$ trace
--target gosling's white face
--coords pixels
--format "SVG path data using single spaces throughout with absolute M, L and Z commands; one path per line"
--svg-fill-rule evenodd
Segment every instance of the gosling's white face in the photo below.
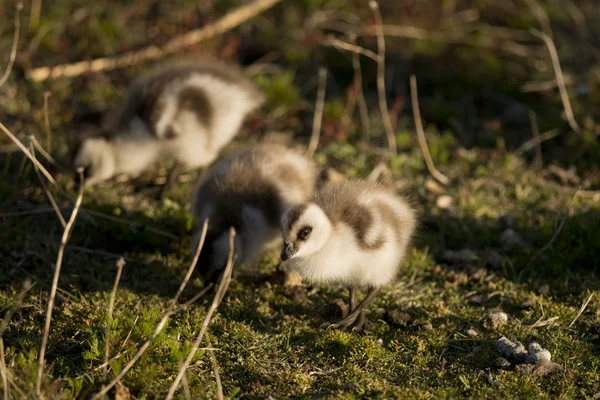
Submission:
M 297 258 L 307 256 L 321 250 L 326 244 L 332 233 L 332 227 L 331 222 L 322 209 L 316 205 L 310 204 L 295 207 L 287 211 L 282 220 L 282 233 L 284 242 L 281 257 L 284 262 L 292 258 Z
M 83 168 L 85 186 L 91 186 L 111 178 L 115 175 L 115 158 L 112 146 L 103 138 L 86 138 L 81 144 L 73 159 L 73 168 L 76 172 L 79 168 Z

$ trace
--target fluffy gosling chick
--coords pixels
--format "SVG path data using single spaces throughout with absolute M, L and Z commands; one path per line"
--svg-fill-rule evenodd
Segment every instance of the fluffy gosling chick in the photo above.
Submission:
M 216 159 L 220 151 L 237 133 L 245 117 L 264 102 L 264 96 L 243 74 L 238 68 L 214 61 L 182 62 L 163 67 L 132 82 L 123 100 L 115 110 L 107 115 L 101 128 L 96 129 L 78 142 L 72 152 L 72 163 L 74 170 L 83 166 L 86 185 L 93 185 L 121 174 L 135 177 L 159 160 L 173 160 L 184 168 L 189 169 L 207 166 Z
M 290 269 L 298 272 L 307 280 L 315 282 L 340 282 L 350 287 L 350 301 L 348 315 L 339 321 L 328 326 L 343 329 L 351 327 L 355 330 L 361 330 L 366 321 L 366 309 L 382 286 L 394 280 L 416 226 L 415 212 L 404 199 L 373 181 L 355 180 L 326 185 L 307 202 L 291 208 L 282 219 L 283 248 L 280 259 L 289 262 Z M 357 288 L 367 288 L 368 292 L 364 300 L 356 306 L 356 292 Z
M 237 256 L 236 264 L 241 264 L 252 259 L 263 250 L 281 244 L 280 221 L 285 210 L 297 204 L 305 202 L 314 191 L 318 171 L 312 160 L 282 146 L 276 145 L 261 145 L 242 151 L 220 161 L 210 168 L 193 191 L 192 211 L 197 225 L 201 225 L 205 219 L 209 219 L 206 238 L 197 266 L 205 281 L 215 281 L 224 269 L 229 251 L 228 240 L 230 226 L 234 227 L 236 231 L 234 247 Z M 200 236 L 199 231 L 195 237 L 193 251 L 195 252 Z

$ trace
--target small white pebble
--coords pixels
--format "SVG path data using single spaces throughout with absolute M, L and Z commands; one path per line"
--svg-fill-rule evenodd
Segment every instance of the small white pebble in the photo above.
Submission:
M 377 344 L 382 345 L 383 345 L 383 339 L 381 338 L 379 338 L 376 340 Z
M 447 195 L 440 195 L 436 200 L 436 206 L 439 208 L 444 209 L 449 209 L 453 202 L 453 198 L 451 196 Z
M 528 347 L 530 353 L 525 362 L 529 364 L 534 364 L 547 363 L 551 361 L 551 354 L 548 350 L 544 349 L 536 342 L 532 342 Z
M 477 336 L 478 334 L 479 333 L 475 330 L 471 328 L 472 329 L 468 329 L 467 332 L 466 332 L 469 337 L 473 337 L 472 338 Z

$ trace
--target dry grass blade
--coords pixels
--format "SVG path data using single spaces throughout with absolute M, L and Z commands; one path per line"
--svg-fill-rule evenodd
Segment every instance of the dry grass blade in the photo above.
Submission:
M 549 140 L 559 135 L 561 133 L 557 129 L 553 129 L 540 135 L 534 135 L 534 137 L 521 145 L 515 152 L 515 155 L 519 157 L 523 155 L 526 152 L 530 150 L 535 147 L 539 146 L 543 142 Z
M 76 201 L 75 206 L 66 225 L 63 233 L 55 267 L 55 271 L 47 308 L 45 325 L 38 359 L 38 363 L 36 383 L 36 394 L 39 398 L 41 394 L 41 387 L 44 370 L 45 355 L 49 334 L 53 308 L 63 259 L 64 251 L 78 215 L 82 203 L 84 182 L 83 173 L 80 168 L 79 172 L 81 184 L 79 194 Z
M 553 41 L 548 35 L 535 29 L 530 29 L 531 33 L 542 40 L 546 45 L 549 51 L 557 81 L 566 117 L 572 129 L 579 134 L 581 134 L 581 129 L 575 120 L 568 94 L 563 73 L 561 68 L 559 56 Z
M 541 144 L 539 129 L 535 112 L 533 110 L 529 110 L 529 117 L 532 130 L 533 134 L 536 144 L 536 157 L 535 161 L 537 169 L 541 169 L 543 165 L 542 151 Z
M 19 148 L 33 163 L 35 163 L 40 170 L 44 175 L 53 185 L 57 184 L 53 177 L 51 175 L 46 169 L 46 168 L 37 161 L 30 152 L 15 135 L 11 133 L 5 125 L 0 122 L 0 129 L 5 132 L 5 133 Z
M 179 236 L 170 233 L 160 229 L 144 225 L 140 223 L 111 215 L 101 212 L 84 208 L 83 210 L 89 214 L 89 215 L 94 216 L 111 221 L 127 225 L 132 228 L 142 228 L 150 232 L 169 238 L 174 240 L 178 240 Z
M 105 361 L 103 371 L 103 376 L 105 380 L 107 378 L 108 368 L 108 364 L 110 348 L 110 331 L 112 323 L 112 318 L 115 298 L 120 279 L 125 262 L 124 257 L 120 257 L 116 264 L 117 268 L 117 272 L 114 284 L 111 293 L 109 301 L 108 314 L 106 328 L 105 348 L 104 359 Z
M 415 75 L 411 75 L 410 80 L 411 96 L 413 112 L 418 139 L 428 170 L 433 177 L 441 183 L 445 185 L 449 184 L 450 181 L 447 177 L 437 170 L 434 164 L 429 151 L 422 123 L 418 99 L 417 84 Z
M 212 303 L 203 322 L 201 329 L 188 356 L 181 367 L 177 376 L 170 388 L 166 398 L 168 400 L 172 398 L 180 383 L 183 375 L 186 371 L 193 358 L 198 350 L 203 337 L 206 331 L 214 313 L 220 304 L 223 298 L 231 280 L 231 275 L 234 263 L 234 242 L 235 232 L 234 228 L 230 228 L 230 233 L 229 242 L 230 250 L 226 266 L 220 283 Z
M 188 380 L 187 379 L 186 374 L 184 374 L 182 379 L 182 383 L 184 390 L 184 395 L 186 400 L 191 400 L 191 392 L 189 386 Z
M 318 146 L 320 136 L 324 106 L 326 90 L 327 70 L 324 68 L 319 68 L 319 80 L 317 98 L 313 120 L 313 124 L 311 138 L 308 146 L 307 153 L 310 157 L 314 154 Z
M 61 212 L 59 207 L 44 180 L 37 165 L 39 163 L 33 162 L 34 168 L 42 187 L 52 206 L 63 228 L 67 227 L 66 226 L 66 222 Z M 33 157 L 37 162 L 33 141 L 33 139 L 30 143 L 30 150 Z
M 49 92 L 45 92 L 44 95 L 44 115 L 45 125 L 47 137 L 47 145 L 48 151 L 51 151 L 51 133 L 49 117 L 48 106 L 49 96 L 52 94 Z
M 553 38 L 550 22 L 548 15 L 545 9 L 535 0 L 525 0 L 529 8 L 539 21 L 542 30 L 549 38 Z
M 10 399 L 10 393 L 8 379 L 8 372 L 6 366 L 5 358 L 4 343 L 2 337 L 0 337 L 0 374 L 2 381 L 3 387 L 3 391 L 4 399 Z
M 18 45 L 20 33 L 20 14 L 23 7 L 22 2 L 18 2 L 15 7 L 16 9 L 15 17 L 14 21 L 15 29 L 11 51 L 10 55 L 9 62 L 0 80 L 0 88 L 4 85 L 10 75 L 13 66 L 15 61 Z
M 372 51 L 359 46 L 354 43 L 349 43 L 338 39 L 331 35 L 323 42 L 324 45 L 328 45 L 336 48 L 344 50 L 349 51 L 356 54 L 360 54 L 372 59 L 376 62 L 379 62 L 380 56 Z
M 377 86 L 380 112 L 386 132 L 388 143 L 392 156 L 397 156 L 397 145 L 392 123 L 387 104 L 385 85 L 385 56 L 386 48 L 382 19 L 378 4 L 376 1 L 372 0 L 369 5 L 374 14 L 376 26 L 378 54 L 377 67 Z
M 362 79 L 362 72 L 360 62 L 359 54 L 353 51 L 352 56 L 352 62 L 354 73 L 353 82 L 356 93 L 359 108 L 362 130 L 362 140 L 366 142 L 368 141 L 370 134 L 370 123 L 368 110 L 364 94 Z M 355 44 L 356 39 L 356 35 L 352 35 L 350 38 L 352 44 Z
M 7 327 L 10 320 L 14 314 L 20 307 L 26 295 L 33 286 L 29 278 L 27 278 L 23 284 L 23 289 L 17 298 L 13 305 L 5 315 L 0 326 L 0 339 L 4 332 Z
M 201 239 L 198 244 L 195 256 L 179 288 L 162 318 L 157 325 L 151 335 L 143 344 L 131 359 L 113 379 L 98 392 L 91 397 L 92 400 L 97 399 L 103 396 L 122 379 L 122 378 L 135 364 L 141 357 L 154 340 L 158 337 L 169 320 L 170 317 L 178 311 L 185 308 L 187 304 L 182 307 L 177 307 L 178 300 L 195 268 L 198 258 L 204 244 L 204 240 L 208 224 L 208 218 L 204 223 Z M 201 294 L 204 294 L 208 288 L 204 289 Z
M 96 72 L 115 69 L 140 63 L 147 60 L 157 59 L 201 42 L 228 31 L 245 22 L 280 2 L 282 0 L 255 0 L 228 13 L 214 23 L 174 38 L 169 41 L 161 48 L 152 45 L 141 49 L 124 54 L 111 57 L 104 57 L 88 61 L 83 61 L 70 64 L 65 64 L 49 67 L 34 68 L 28 72 L 28 78 L 35 81 L 41 81 L 63 77 L 73 77 L 89 72 Z
M 31 135 L 30 134 L 30 139 L 33 143 L 35 147 L 46 160 L 56 167 L 60 168 L 64 170 L 66 169 L 44 149 L 39 142 L 35 136 Z
M 208 334 L 206 334 L 206 339 L 208 347 L 212 349 L 208 351 L 210 356 L 213 369 L 215 375 L 215 379 L 217 392 L 217 400 L 223 400 L 224 398 L 222 385 L 220 377 L 218 362 L 216 358 L 214 350 L 212 350 L 213 347 L 210 338 Z M 185 373 L 184 376 L 185 378 Z
M 587 307 L 592 298 L 594 293 L 592 292 L 585 302 L 583 303 L 578 312 L 576 316 L 568 326 L 569 328 L 572 327 L 579 317 L 580 317 Z

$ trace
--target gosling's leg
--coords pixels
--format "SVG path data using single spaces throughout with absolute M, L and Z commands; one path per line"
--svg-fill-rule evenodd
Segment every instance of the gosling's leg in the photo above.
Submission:
M 159 200 L 163 200 L 168 192 L 174 185 L 176 182 L 176 180 L 182 169 L 182 167 L 179 163 L 175 163 L 171 169 L 168 175 L 165 183 L 162 187 L 159 193 Z
M 350 313 L 344 318 L 337 322 L 332 324 L 328 324 L 327 328 L 334 328 L 344 330 L 353 324 L 359 316 L 363 310 L 365 310 L 372 301 L 379 290 L 378 288 L 371 288 L 368 293 L 364 300 Z M 366 321 L 366 315 L 365 318 Z
M 349 306 L 348 310 L 347 315 L 351 313 L 355 308 L 357 304 L 357 292 L 355 287 L 350 287 L 349 290 L 349 295 L 350 293 L 349 300 Z

